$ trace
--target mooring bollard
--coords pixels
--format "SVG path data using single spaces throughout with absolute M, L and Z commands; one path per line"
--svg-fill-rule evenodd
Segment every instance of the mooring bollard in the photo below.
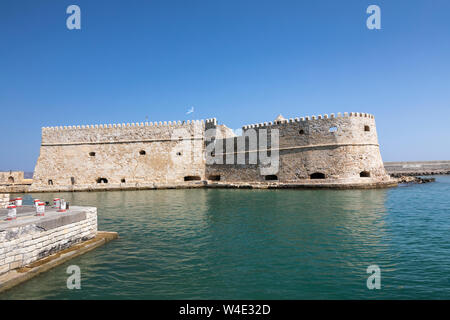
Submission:
M 61 199 L 60 201 L 60 205 L 59 210 L 56 211 L 58 212 L 66 212 L 66 203 L 64 199 Z
M 36 216 L 44 216 L 45 214 L 45 203 L 43 202 L 38 202 L 36 206 Z
M 60 198 L 54 198 L 53 203 L 54 201 L 54 208 L 60 209 L 58 208 L 60 208 L 60 204 L 61 202 Z
M 22 207 L 23 199 L 24 198 L 19 197 L 15 199 L 15 203 L 16 207 Z
M 14 205 L 10 205 L 6 208 L 8 209 L 8 214 L 6 220 L 12 220 L 16 219 L 17 215 L 16 206 Z

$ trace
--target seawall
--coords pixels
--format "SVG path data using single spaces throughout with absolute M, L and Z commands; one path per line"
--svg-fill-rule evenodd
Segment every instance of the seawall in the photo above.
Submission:
M 47 207 L 45 216 L 36 216 L 34 207 L 30 206 L 17 208 L 17 219 L 10 221 L 5 220 L 8 210 L 0 208 L 0 292 L 8 289 L 74 257 L 93 249 L 104 243 L 117 237 L 117 233 L 99 233 L 97 229 L 97 209 L 93 207 L 82 207 L 74 206 L 65 212 L 59 212 L 55 209 Z
M 450 174 L 450 161 L 445 160 L 443 161 L 430 161 L 396 162 L 385 162 L 384 165 L 386 170 L 389 174 L 394 176 L 417 175 L 431 175 Z

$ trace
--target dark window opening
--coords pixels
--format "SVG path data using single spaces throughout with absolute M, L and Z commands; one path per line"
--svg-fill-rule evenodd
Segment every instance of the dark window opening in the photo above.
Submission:
M 197 181 L 202 179 L 198 176 L 185 176 L 184 179 L 184 181 Z
M 305 135 L 305 132 L 302 128 L 299 132 L 299 134 L 303 135 L 304 133 Z
M 316 172 L 310 175 L 310 179 L 325 179 L 325 174 L 320 172 Z
M 146 155 L 146 151 L 144 150 L 142 150 L 138 152 L 140 153 L 138 154 L 142 155 Z
M 212 175 L 208 177 L 208 180 L 215 181 L 220 181 L 221 176 L 219 175 Z
M 48 180 L 48 185 L 53 185 L 53 180 Z
M 97 181 L 97 183 L 103 183 L 107 184 L 108 182 L 109 181 L 105 178 L 98 178 Z
M 8 179 L 8 183 L 14 183 L 15 180 L 14 179 L 11 175 Z
M 366 125 L 364 128 L 364 131 L 369 132 L 370 130 L 370 126 Z
M 69 179 L 71 180 L 71 184 L 74 185 L 75 183 L 75 179 L 76 178 L 72 177 Z
M 93 157 L 97 154 L 95 152 L 91 152 L 90 151 L 89 156 Z
M 177 152 L 176 154 L 177 156 L 181 156 L 183 154 L 181 152 Z
M 360 173 L 360 177 L 370 177 L 370 172 L 366 171 L 363 171 Z
M 271 181 L 278 180 L 278 179 L 277 175 L 266 175 L 265 178 L 266 181 Z
M 122 178 L 121 181 L 121 183 L 126 183 L 126 179 Z

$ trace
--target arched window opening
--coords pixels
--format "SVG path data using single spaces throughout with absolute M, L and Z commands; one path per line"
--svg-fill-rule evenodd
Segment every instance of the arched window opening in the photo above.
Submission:
M 370 172 L 366 171 L 362 171 L 361 173 L 360 171 L 360 177 L 370 177 Z
M 273 181 L 278 180 L 278 179 L 277 175 L 266 175 L 265 178 L 266 181 Z
M 71 180 L 71 184 L 74 185 L 75 185 L 75 179 L 76 178 L 72 177 L 69 179 Z
M 11 175 L 8 179 L 8 183 L 14 183 L 15 181 L 13 177 Z
M 208 178 L 208 180 L 213 181 L 220 181 L 221 176 L 219 175 L 210 175 Z
M 370 126 L 366 125 L 364 127 L 364 131 L 369 132 L 370 130 Z
M 181 152 L 177 152 L 176 154 L 177 156 L 181 156 L 183 154 Z
M 51 180 L 48 180 L 48 185 L 53 185 L 53 180 L 49 179 Z
M 108 182 L 109 181 L 105 178 L 98 178 L 97 181 L 97 183 L 102 184 L 100 183 L 107 184 Z
M 305 132 L 302 128 L 299 132 L 300 136 L 301 135 L 305 134 Z
M 121 181 L 121 183 L 126 183 L 126 179 L 124 178 L 122 178 Z
M 139 153 L 141 155 L 146 155 L 146 151 L 144 150 L 140 150 Z
M 325 179 L 325 174 L 320 172 L 316 172 L 310 175 L 310 179 Z
M 95 152 L 91 152 L 90 151 L 89 156 L 94 157 L 96 156 L 96 153 Z
M 184 179 L 184 181 L 196 181 L 201 180 L 200 176 L 185 176 Z

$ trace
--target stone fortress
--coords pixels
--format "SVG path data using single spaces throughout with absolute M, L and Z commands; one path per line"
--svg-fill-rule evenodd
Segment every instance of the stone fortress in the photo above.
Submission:
M 242 135 L 238 136 L 224 125 L 219 125 L 216 119 L 189 121 L 121 124 L 57 127 L 46 127 L 42 129 L 42 143 L 30 191 L 66 191 L 144 189 L 190 187 L 233 187 L 268 188 L 285 187 L 366 188 L 395 186 L 396 182 L 385 171 L 380 153 L 374 116 L 369 114 L 352 112 L 289 119 L 279 116 L 275 121 L 249 125 L 242 127 Z M 268 165 L 263 160 L 263 154 L 276 160 L 271 171 L 265 170 Z

